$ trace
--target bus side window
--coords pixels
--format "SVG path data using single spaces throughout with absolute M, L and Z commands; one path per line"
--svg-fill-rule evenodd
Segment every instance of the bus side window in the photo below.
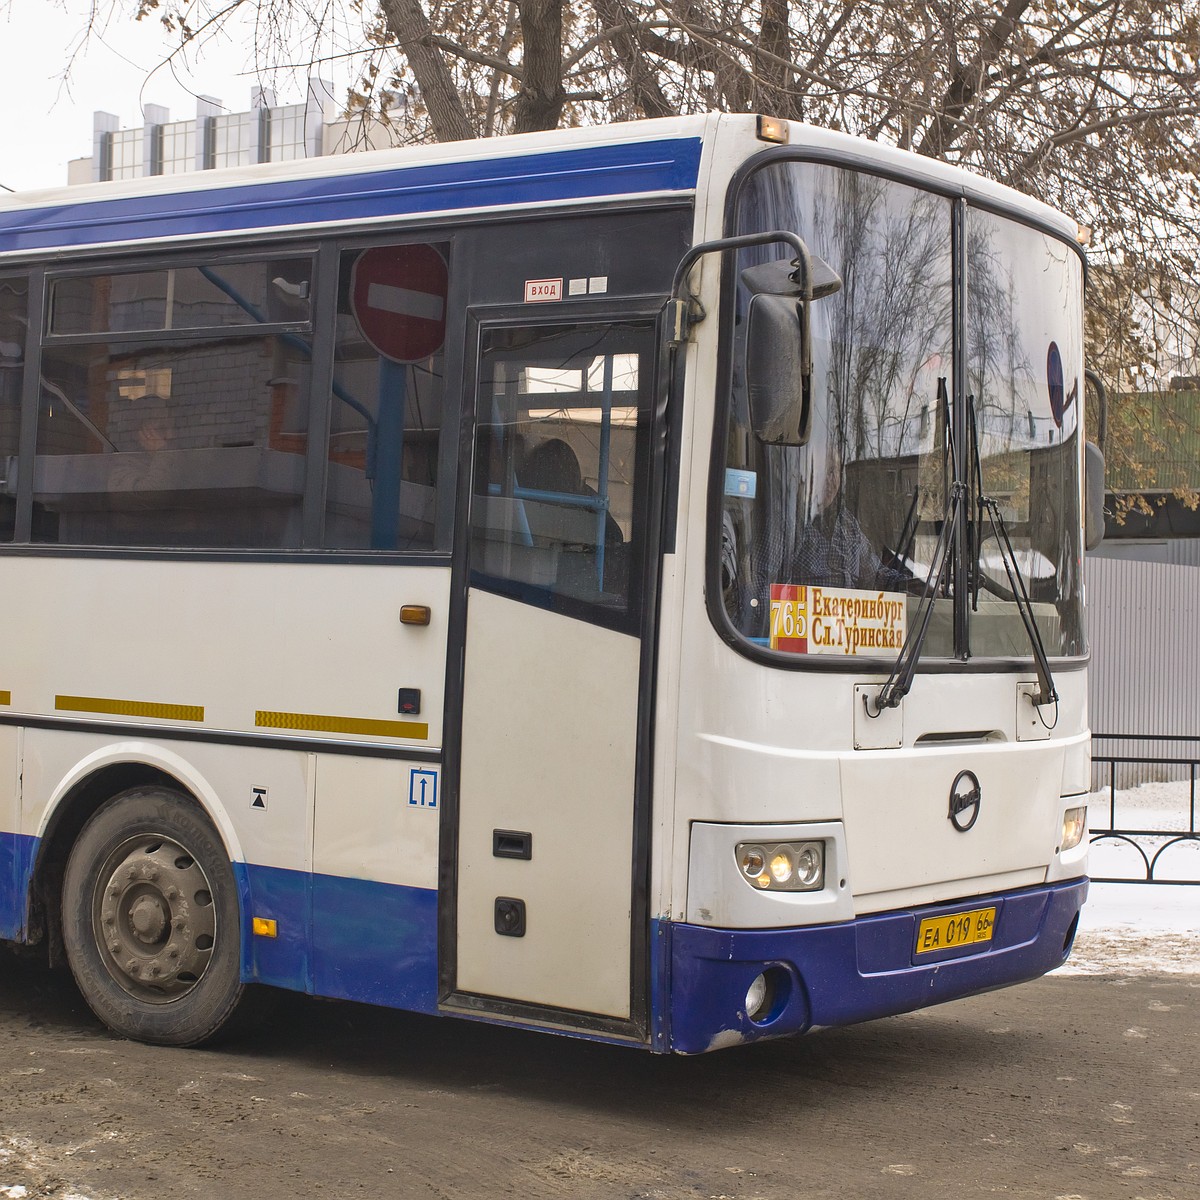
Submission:
M 0 277 L 0 540 L 11 540 L 14 533 L 15 515 L 16 459 L 19 443 L 19 431 L 27 323 L 27 280 L 23 277 Z
M 648 330 L 635 326 L 596 327 L 580 324 L 539 329 L 489 330 L 484 335 L 477 419 L 475 481 L 472 515 L 473 574 L 496 581 L 502 589 L 565 610 L 580 604 L 627 612 L 631 603 L 630 561 L 640 537 L 651 343 Z
M 344 251 L 340 256 L 331 417 L 327 459 L 328 476 L 324 544 L 329 549 L 416 550 L 433 548 L 438 490 L 438 457 L 443 418 L 445 355 L 436 335 L 406 339 L 396 334 L 410 304 L 419 315 L 436 310 L 439 299 L 386 283 L 355 287 L 356 271 L 363 263 L 398 262 L 396 279 L 403 279 L 406 256 L 410 251 L 449 263 L 449 243 L 401 244 Z M 386 307 L 393 318 L 380 329 L 370 320 L 372 299 Z
M 50 282 L 49 332 L 43 345 L 34 487 L 33 535 L 38 541 L 101 546 L 275 549 L 301 547 L 312 349 L 309 303 L 310 258 L 292 257 L 239 263 L 223 261 L 124 273 L 68 275 Z M 279 332 L 279 324 L 290 324 L 297 332 Z

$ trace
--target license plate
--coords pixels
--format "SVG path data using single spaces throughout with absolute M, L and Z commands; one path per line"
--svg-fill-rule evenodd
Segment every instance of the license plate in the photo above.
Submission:
M 919 955 L 968 945 L 991 942 L 996 911 L 993 907 L 949 915 L 925 918 L 921 921 L 917 934 L 915 952 Z

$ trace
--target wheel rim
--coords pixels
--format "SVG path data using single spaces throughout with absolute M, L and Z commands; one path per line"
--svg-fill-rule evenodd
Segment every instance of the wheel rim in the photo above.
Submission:
M 109 855 L 98 874 L 93 909 L 93 932 L 104 964 L 116 982 L 134 998 L 154 1003 L 171 1003 L 196 987 L 212 960 L 217 931 L 211 886 L 203 869 L 184 845 L 158 835 L 144 835 L 124 842 Z

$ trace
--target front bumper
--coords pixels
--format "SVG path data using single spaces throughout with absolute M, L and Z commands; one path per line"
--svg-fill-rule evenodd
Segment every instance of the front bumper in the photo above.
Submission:
M 718 929 L 683 923 L 657 921 L 652 940 L 656 948 L 654 1048 L 690 1055 L 730 1045 L 901 1013 L 1038 977 L 1058 966 L 1068 958 L 1088 884 L 1086 878 L 1070 882 L 873 915 L 834 924 L 771 930 Z M 916 957 L 916 934 L 921 919 L 994 906 L 997 910 L 992 940 L 984 946 L 966 946 Z M 753 980 L 765 970 L 771 972 L 777 998 L 765 1020 L 751 1021 L 743 1010 L 746 992 Z

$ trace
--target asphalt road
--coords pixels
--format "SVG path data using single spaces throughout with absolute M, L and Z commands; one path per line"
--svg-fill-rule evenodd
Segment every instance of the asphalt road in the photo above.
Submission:
M 66 976 L 0 951 L 0 1196 L 146 1200 L 217 1196 L 272 1200 L 313 1195 L 472 1198 L 759 1198 L 1036 1197 L 1040 1200 L 1199 1200 L 1200 1191 L 1200 977 L 1055 978 L 883 1022 L 689 1059 L 674 1059 L 506 1029 L 288 997 L 267 1029 L 234 1047 L 206 1052 L 160 1049 L 116 1040 L 96 1024 Z

